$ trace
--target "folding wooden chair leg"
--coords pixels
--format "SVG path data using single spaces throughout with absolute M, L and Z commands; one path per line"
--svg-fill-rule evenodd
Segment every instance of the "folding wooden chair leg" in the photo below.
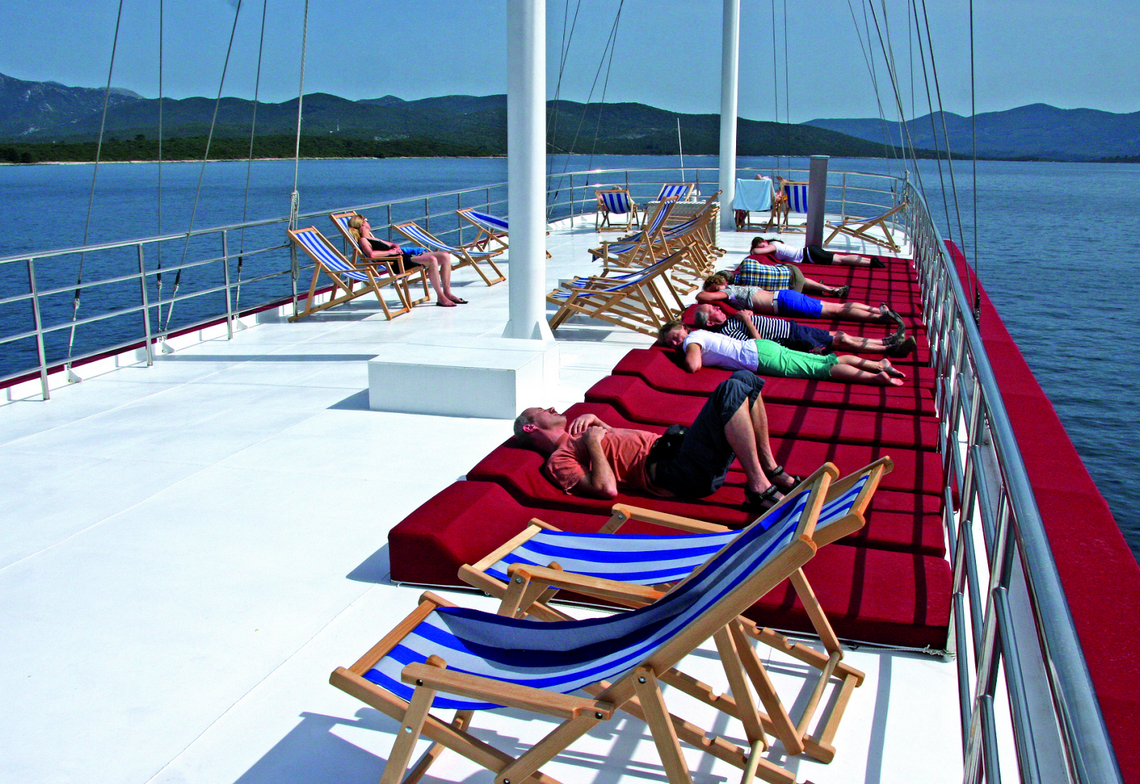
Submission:
M 402 784 L 417 784 L 434 762 L 447 748 L 438 742 L 433 742 L 404 778 Z M 468 729 L 474 711 L 457 711 L 450 726 L 462 731 Z
M 436 692 L 432 689 L 420 685 L 415 689 L 383 773 L 380 784 L 400 784 L 405 772 L 416 742 L 420 736 Z
M 541 767 L 567 748 L 600 721 L 592 716 L 583 716 L 567 720 L 546 736 L 528 751 L 498 772 L 495 777 L 496 784 L 509 784 L 526 781 L 529 776 L 536 775 Z
M 754 746 L 758 741 L 765 750 L 768 746 L 767 739 L 759 718 L 758 711 L 745 677 L 741 657 L 736 647 L 738 643 L 727 629 L 723 628 L 714 635 L 714 641 L 729 683 L 729 687 L 738 707 L 737 715 L 743 726 L 750 746 Z
M 772 726 L 772 732 L 781 742 L 789 754 L 795 755 L 804 752 L 803 743 L 790 716 L 780 700 L 766 670 L 748 641 L 739 622 L 733 620 L 729 627 L 743 666 L 769 716 Z
M 656 677 L 650 668 L 640 667 L 633 671 L 634 681 L 634 689 L 642 708 L 670 784 L 692 784 L 692 778 L 687 765 L 670 715 L 666 707 Z

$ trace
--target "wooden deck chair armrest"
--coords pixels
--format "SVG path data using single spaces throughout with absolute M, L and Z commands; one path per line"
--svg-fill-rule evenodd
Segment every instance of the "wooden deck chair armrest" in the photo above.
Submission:
M 614 580 L 577 574 L 560 569 L 517 563 L 508 567 L 508 574 L 513 582 L 520 581 L 522 586 L 532 586 L 536 583 L 541 585 L 570 590 L 598 598 L 609 599 L 625 603 L 632 601 L 640 604 L 653 602 L 664 596 L 663 592 L 652 588 Z
M 613 703 L 573 696 L 472 675 L 424 663 L 412 663 L 403 668 L 401 676 L 403 682 L 466 698 L 483 700 L 504 706 L 524 709 L 564 719 L 572 719 L 584 714 L 599 720 L 609 720 L 614 712 Z
M 598 532 L 607 534 L 615 532 L 630 519 L 669 527 L 691 533 L 720 533 L 730 530 L 726 526 L 710 523 L 639 507 L 617 504 L 612 508 L 613 516 Z
M 469 568 L 482 572 L 502 559 L 515 549 L 529 540 L 542 530 L 559 531 L 557 527 L 533 517 L 528 523 L 527 527 L 479 560 L 473 564 Z

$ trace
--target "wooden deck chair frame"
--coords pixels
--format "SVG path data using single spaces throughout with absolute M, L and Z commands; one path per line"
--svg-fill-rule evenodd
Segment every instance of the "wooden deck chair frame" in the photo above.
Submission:
M 703 732 L 669 713 L 660 689 L 660 678 L 707 640 L 714 639 L 722 657 L 729 656 L 737 645 L 747 646 L 737 620 L 742 611 L 800 569 L 815 554 L 814 525 L 830 481 L 838 472 L 827 464 L 802 485 L 807 497 L 799 515 L 789 516 L 779 531 L 786 538 L 763 563 L 751 568 L 698 614 L 689 615 L 684 627 L 654 643 L 640 663 L 610 683 L 603 680 L 582 688 L 590 699 L 448 669 L 445 659 L 432 655 L 424 662 L 404 665 L 400 680 L 413 689 L 407 701 L 364 676 L 400 644 L 439 607 L 454 606 L 429 592 L 423 595 L 420 606 L 349 668 L 337 668 L 330 677 L 330 683 L 398 721 L 401 725 L 380 784 L 418 781 L 446 747 L 494 772 L 496 784 L 531 782 L 558 784 L 539 769 L 602 721 L 607 721 L 620 709 L 647 723 L 670 784 L 692 784 L 692 779 L 679 742 L 683 740 L 743 770 L 742 784 L 750 784 L 757 775 L 774 784 L 794 784 L 794 774 L 760 755 L 767 744 L 763 729 L 755 722 L 746 722 L 749 748 L 743 749 L 724 739 L 709 740 Z M 562 723 L 516 759 L 468 732 L 475 711 L 459 709 L 450 723 L 430 713 L 438 693 L 529 711 L 561 719 Z M 416 742 L 422 735 L 433 743 L 405 777 Z M 669 590 L 677 591 L 704 571 L 704 566 Z M 740 535 L 755 535 L 759 529 L 752 525 Z M 746 666 L 741 661 L 726 669 L 734 672 Z M 789 496 L 777 506 L 792 503 Z M 738 678 L 732 686 L 745 686 Z
M 411 305 L 407 298 L 406 289 L 399 283 L 411 273 L 403 270 L 400 258 L 392 262 L 376 260 L 376 264 L 354 265 L 314 226 L 302 229 L 286 230 L 292 241 L 314 261 L 315 267 L 304 310 L 288 319 L 291 322 L 374 292 L 388 321 L 411 310 Z M 319 305 L 313 305 L 318 281 L 323 272 L 333 282 L 333 288 L 329 300 Z M 397 310 L 390 309 L 381 291 L 383 287 L 391 284 L 401 304 Z M 316 249 L 311 249 L 303 237 L 311 237 Z M 363 284 L 357 289 L 356 284 Z
M 404 289 L 405 299 L 409 305 L 413 306 L 430 301 L 430 294 L 426 269 L 421 265 L 415 265 L 404 270 L 406 274 L 402 276 L 400 282 Z M 353 211 L 330 214 L 330 219 L 344 239 L 347 246 L 353 250 L 352 262 L 354 265 L 382 263 L 390 266 L 391 260 L 385 261 L 377 259 L 365 259 L 350 232 L 347 223 L 348 219 L 359 214 Z M 410 293 L 410 280 L 418 277 L 423 290 L 423 296 L 413 300 Z
M 640 216 L 640 207 L 633 200 L 627 188 L 620 187 L 596 188 L 595 194 L 597 201 L 597 206 L 595 227 L 596 231 L 630 231 L 634 226 L 641 227 Z M 614 194 L 623 194 L 625 198 L 628 209 L 627 213 L 612 212 L 604 197 Z M 627 215 L 625 225 L 613 225 L 612 215 Z
M 478 230 L 476 238 L 466 246 L 483 251 L 487 250 L 493 243 L 503 250 L 507 250 L 509 246 L 506 240 L 508 236 L 505 219 L 495 218 L 504 224 L 503 228 L 482 219 L 482 216 L 491 217 L 485 213 L 481 213 L 472 208 L 456 209 L 456 215 Z M 553 258 L 547 249 L 546 258 Z M 545 231 L 548 236 L 550 231 Z
M 865 674 L 843 661 L 843 649 L 802 569 L 790 581 L 825 651 L 791 641 L 788 637 L 742 617 L 739 623 L 748 636 L 819 671 L 810 698 L 794 719 L 761 671 L 765 668 L 753 651 L 740 648 L 737 654 L 745 659 L 747 674 L 766 712 L 757 715 L 767 732 L 780 739 L 789 754 L 803 753 L 826 764 L 835 757 L 833 741 L 853 690 L 863 682 Z M 591 598 L 633 607 L 645 602 L 645 587 L 661 590 L 663 586 L 634 585 L 625 596 L 613 581 L 605 581 L 605 593 L 591 591 L 596 584 L 581 580 L 555 563 L 514 572 L 515 580 L 509 585 L 487 572 L 541 532 L 559 530 L 536 518 L 520 533 L 474 564 L 460 567 L 459 576 L 465 583 L 503 602 L 501 612 L 511 612 L 517 617 L 528 616 L 550 621 L 567 620 L 572 616 L 551 604 L 562 590 L 575 592 L 578 601 Z M 843 495 L 866 478 L 846 515 L 826 525 L 818 523 L 814 540 L 821 547 L 862 528 L 865 515 L 882 476 L 894 467 L 889 457 L 884 457 L 830 484 L 823 505 Z M 618 503 L 610 519 L 599 530 L 598 534 L 615 534 L 629 520 L 648 522 L 696 535 L 728 532 L 726 527 Z M 740 705 L 730 696 L 717 696 L 707 686 L 676 670 L 660 679 L 702 702 L 739 718 Z M 821 715 L 818 733 L 807 732 L 830 680 L 837 679 L 836 697 Z
M 904 201 L 875 217 L 845 217 L 838 223 L 827 222 L 825 227 L 833 229 L 825 240 L 824 245 L 828 244 L 840 233 L 890 250 L 896 253 L 901 252 L 901 247 L 895 239 L 891 229 L 887 224 L 896 215 L 907 207 L 908 202 Z M 883 238 L 868 233 L 877 228 L 882 232 Z
M 468 266 L 472 267 L 488 286 L 507 280 L 493 259 L 502 254 L 504 249 L 479 250 L 470 244 L 453 246 L 446 244 L 414 222 L 392 225 L 393 229 L 415 245 L 426 247 L 432 251 L 444 251 L 456 257 L 457 261 L 452 266 L 453 271 Z M 486 262 L 494 272 L 495 277 L 489 277 L 480 266 L 480 262 Z
M 685 248 L 651 266 L 612 277 L 599 277 L 575 278 L 549 294 L 546 301 L 560 307 L 549 320 L 551 331 L 556 330 L 572 315 L 582 315 L 655 337 L 662 324 L 678 316 L 684 305 L 670 275 L 673 268 L 684 259 Z
M 663 255 L 667 255 L 670 251 L 664 239 L 665 227 L 669 216 L 678 201 L 675 196 L 657 203 L 650 220 L 644 222 L 640 231 L 634 239 L 615 243 L 603 241 L 600 247 L 589 251 L 595 260 L 599 259 L 603 260 L 603 275 L 612 267 L 627 270 L 650 265 Z

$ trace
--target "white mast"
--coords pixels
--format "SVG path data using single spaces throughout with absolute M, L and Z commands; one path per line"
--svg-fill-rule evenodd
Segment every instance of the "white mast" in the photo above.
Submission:
M 740 0 L 723 0 L 722 74 L 720 140 L 719 159 L 719 187 L 721 191 L 720 201 L 722 208 L 720 212 L 721 228 L 725 230 L 734 230 L 734 224 L 731 206 L 734 195 L 736 172 L 737 125 L 738 107 L 738 71 Z
M 546 78 L 545 47 L 546 18 L 545 3 L 532 0 L 507 0 L 508 131 L 508 206 L 510 230 L 509 275 L 509 320 L 502 336 L 509 338 L 553 340 L 545 318 L 545 146 L 546 124 L 545 89 Z

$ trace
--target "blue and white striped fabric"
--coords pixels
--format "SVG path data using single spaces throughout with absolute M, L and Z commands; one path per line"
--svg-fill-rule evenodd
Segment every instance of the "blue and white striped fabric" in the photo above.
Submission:
M 486 214 L 470 209 L 460 211 L 475 220 L 497 229 L 505 231 L 509 230 L 508 220 Z
M 736 531 L 709 534 L 651 535 L 582 534 L 543 530 L 486 569 L 486 574 L 505 583 L 509 566 L 516 563 L 548 567 L 554 561 L 567 572 L 646 586 L 675 582 L 683 579 L 737 535 Z M 850 513 L 852 506 L 869 478 L 864 476 L 847 491 L 823 505 L 816 527 L 817 532 Z M 808 496 L 800 494 L 796 508 L 801 510 Z
M 637 239 L 633 241 L 616 244 L 611 244 L 607 246 L 607 255 L 616 256 L 626 253 L 636 248 L 643 241 L 657 232 L 667 217 L 670 211 L 670 207 L 664 207 L 658 210 L 651 225 L 643 230 L 637 235 Z
M 587 289 L 579 285 L 576 280 L 569 281 L 566 285 L 574 289 L 574 291 L 558 290 L 553 291 L 549 296 L 559 299 L 566 299 L 575 293 L 581 298 L 590 296 L 611 294 L 637 284 L 647 278 L 672 259 L 677 254 L 672 254 L 647 267 L 622 274 L 613 276 L 608 279 L 621 282 L 601 289 Z
M 680 184 L 664 184 L 661 189 L 656 201 L 662 201 L 665 199 L 673 197 L 683 198 L 687 198 L 692 189 L 692 185 L 685 183 Z
M 607 211 L 614 214 L 628 214 L 632 209 L 630 197 L 627 191 L 601 191 L 599 194 Z
M 449 669 L 506 682 L 568 694 L 600 680 L 614 680 L 628 673 L 775 558 L 794 541 L 800 518 L 790 507 L 768 529 L 751 525 L 708 561 L 705 566 L 654 604 L 626 613 L 581 621 L 552 622 L 515 619 L 463 608 L 437 608 L 363 676 L 405 700 L 410 700 L 414 688 L 401 682 L 399 673 L 409 663 L 425 661 L 430 654 L 442 657 Z M 440 693 L 432 706 L 442 709 L 489 709 L 499 706 Z
M 311 228 L 296 230 L 293 235 L 323 266 L 353 280 L 367 283 L 371 282 L 367 275 L 357 270 L 332 249 L 315 228 Z
M 790 212 L 801 213 L 806 213 L 808 210 L 808 185 L 805 183 L 784 183 L 783 189 L 788 198 L 788 208 Z
M 339 214 L 341 215 L 332 216 L 334 220 L 347 235 L 349 232 L 349 221 L 351 216 L 347 214 Z
M 464 255 L 474 258 L 486 257 L 496 255 L 489 253 L 482 253 L 445 244 L 426 232 L 414 223 L 400 225 L 397 229 L 428 250 L 440 250 L 459 255 Z

